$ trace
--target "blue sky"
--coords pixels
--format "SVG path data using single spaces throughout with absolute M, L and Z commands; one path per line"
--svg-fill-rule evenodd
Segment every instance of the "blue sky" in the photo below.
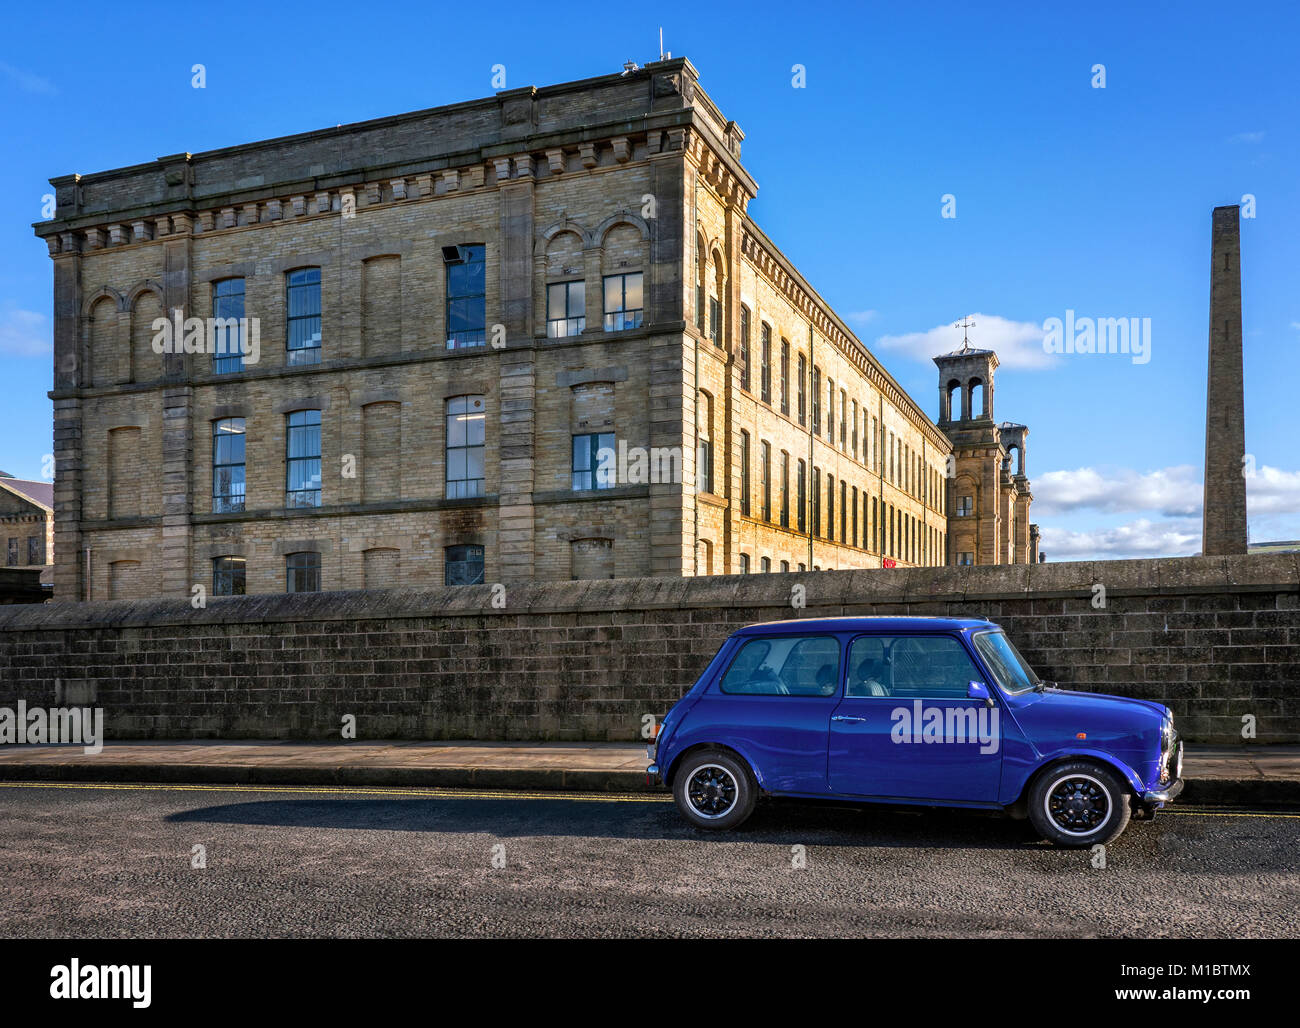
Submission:
M 1198 550 L 1211 207 L 1255 196 L 1256 218 L 1242 220 L 1245 351 L 1251 541 L 1300 538 L 1300 463 L 1281 425 L 1294 409 L 1291 355 L 1300 342 L 1300 64 L 1294 58 L 1300 15 L 1291 4 L 1091 4 L 1073 11 L 1063 5 L 849 4 L 656 5 L 578 4 L 412 5 L 366 9 L 326 2 L 284 9 L 232 0 L 217 17 L 173 4 L 63 5 L 56 28 L 36 5 L 12 8 L 0 60 L 0 97 L 9 156 L 0 166 L 0 358 L 8 394 L 0 410 L 0 469 L 37 478 L 50 443 L 50 261 L 31 231 L 52 175 L 105 169 L 491 94 L 492 66 L 505 65 L 508 88 L 584 78 L 656 57 L 660 24 L 668 51 L 692 59 L 710 96 L 745 130 L 744 162 L 761 186 L 750 213 L 933 417 L 937 414 L 937 376 L 928 356 L 961 343 L 950 323 L 974 313 L 973 342 L 1000 350 L 995 415 L 1029 425 L 1028 466 L 1045 550 L 1051 558 L 1179 554 Z M 1141 365 L 1122 355 L 1043 355 L 1042 324 L 1069 310 L 1080 316 L 1151 318 L 1150 361 Z M 206 65 L 207 87 L 190 88 L 193 64 Z M 955 196 L 956 218 L 941 218 L 943 195 Z M 1105 65 L 1105 89 L 1093 88 L 1096 64 Z M 805 88 L 792 86 L 795 64 L 805 67 Z

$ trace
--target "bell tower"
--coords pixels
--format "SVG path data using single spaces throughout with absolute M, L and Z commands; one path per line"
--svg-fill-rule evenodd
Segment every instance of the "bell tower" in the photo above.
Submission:
M 969 341 L 970 318 L 965 318 L 954 326 L 963 330 L 963 345 L 957 350 L 933 358 L 939 372 L 939 415 L 937 424 L 953 444 L 952 461 L 945 481 L 948 525 L 948 564 L 991 564 L 1026 563 L 1037 559 L 1037 526 L 1029 524 L 1029 506 L 1032 496 L 1025 470 L 1026 426 L 1006 422 L 1000 425 L 994 419 L 994 374 L 1000 362 L 994 350 L 974 348 Z

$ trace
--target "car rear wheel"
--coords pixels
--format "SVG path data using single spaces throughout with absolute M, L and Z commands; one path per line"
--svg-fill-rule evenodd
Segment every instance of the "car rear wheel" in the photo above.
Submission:
M 751 815 L 757 796 L 757 788 L 748 767 L 738 758 L 720 751 L 701 751 L 686 757 L 674 777 L 673 791 L 676 804 L 687 820 L 697 827 L 709 830 L 725 830 L 737 827 Z
M 1031 790 L 1028 807 L 1029 818 L 1042 837 L 1058 846 L 1083 847 L 1110 842 L 1121 834 L 1130 819 L 1132 798 L 1129 786 L 1115 772 L 1093 761 L 1076 761 L 1050 768 L 1038 777 Z

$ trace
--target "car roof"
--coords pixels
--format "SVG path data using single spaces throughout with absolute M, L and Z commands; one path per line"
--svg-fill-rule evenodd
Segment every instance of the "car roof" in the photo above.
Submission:
M 887 616 L 830 617 L 796 619 L 752 624 L 734 633 L 748 636 L 787 633 L 793 630 L 804 631 L 836 632 L 899 631 L 959 632 L 979 629 L 998 628 L 995 624 L 983 618 L 968 618 L 894 615 Z

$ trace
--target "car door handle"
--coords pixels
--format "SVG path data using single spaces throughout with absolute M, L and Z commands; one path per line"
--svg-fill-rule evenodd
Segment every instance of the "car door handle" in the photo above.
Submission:
M 866 717 L 861 717 L 841 715 L 833 715 L 831 719 L 832 721 L 841 722 L 850 722 L 859 723 L 867 721 Z

